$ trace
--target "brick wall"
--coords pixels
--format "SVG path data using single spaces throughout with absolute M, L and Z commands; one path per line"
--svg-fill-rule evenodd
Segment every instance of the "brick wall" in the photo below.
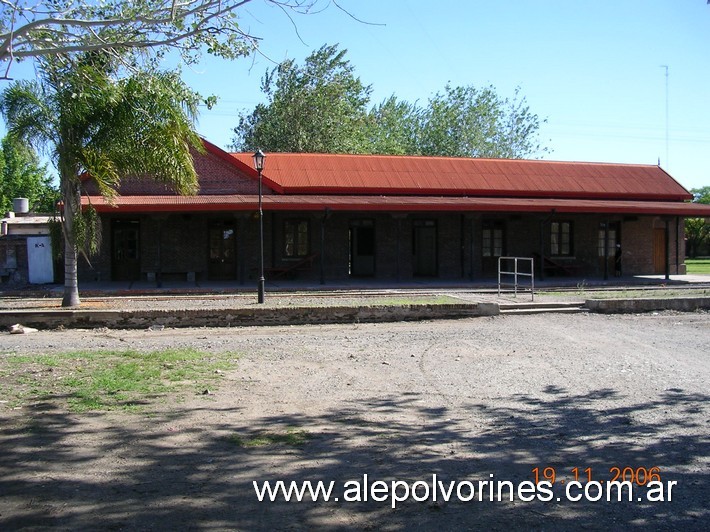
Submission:
M 653 254 L 654 250 L 653 234 L 654 220 L 647 217 L 640 217 L 625 221 L 622 226 L 622 266 L 625 274 L 654 274 Z
M 542 223 L 545 254 L 549 256 L 550 218 L 547 214 L 492 215 L 450 213 L 410 214 L 370 213 L 319 212 L 264 212 L 265 268 L 283 268 L 295 263 L 284 256 L 284 220 L 303 219 L 310 223 L 310 254 L 318 254 L 309 271 L 293 272 L 298 279 L 319 280 L 321 271 L 320 256 L 324 259 L 325 280 L 340 280 L 348 278 L 350 253 L 349 234 L 352 223 L 369 219 L 375 226 L 375 278 L 392 281 L 415 279 L 414 225 L 426 221 L 435 222 L 437 279 L 480 279 L 484 277 L 482 255 L 482 228 L 485 221 L 504 220 L 506 229 L 505 255 L 527 257 L 540 254 L 540 236 Z M 213 222 L 232 222 L 236 232 L 236 252 L 235 277 L 243 282 L 256 279 L 258 262 L 258 218 L 252 213 L 224 213 L 163 214 L 159 218 L 140 215 L 141 270 L 144 280 L 149 272 L 156 272 L 161 262 L 163 272 L 196 272 L 198 281 L 209 279 L 209 227 Z M 651 217 L 606 217 L 595 215 L 557 215 L 554 220 L 572 222 L 574 250 L 572 257 L 554 257 L 558 263 L 572 265 L 579 276 L 600 278 L 604 275 L 604 261 L 599 256 L 599 232 L 605 222 L 619 224 L 622 246 L 624 275 L 654 274 L 654 230 L 665 226 L 662 219 Z M 100 256 L 92 259 L 93 270 L 82 260 L 80 279 L 111 279 L 111 217 L 103 217 L 104 244 Z M 683 226 L 681 221 L 677 232 L 674 218 L 671 222 L 671 273 L 676 274 L 676 237 L 682 243 Z M 608 276 L 614 276 L 614 250 L 610 250 Z M 684 246 L 680 245 L 678 261 L 682 265 L 684 258 Z M 494 278 L 497 262 L 491 261 L 495 266 L 487 275 Z M 325 227 L 325 243 L 321 242 L 321 227 Z M 162 252 L 159 258 L 157 244 L 160 236 Z
M 258 194 L 258 180 L 254 179 L 242 174 L 231 165 L 211 154 L 196 155 L 194 161 L 195 168 L 200 178 L 200 194 Z M 270 194 L 271 192 L 267 187 L 263 187 L 263 194 Z
M 200 194 L 258 194 L 258 181 L 240 172 L 232 165 L 210 153 L 202 154 L 194 153 L 194 165 L 199 178 Z M 141 176 L 135 177 L 128 176 L 121 180 L 120 194 L 125 196 L 138 195 L 175 195 L 176 193 L 173 188 L 165 183 L 153 179 L 149 176 Z M 98 189 L 93 182 L 89 181 L 83 183 L 88 194 L 93 195 L 99 195 Z M 264 186 L 263 194 L 272 194 L 271 190 Z
M 23 237 L 8 236 L 0 239 L 0 282 L 9 286 L 20 286 L 28 283 L 29 279 L 29 275 L 27 255 L 27 240 Z
M 177 273 L 182 272 L 193 272 L 203 275 L 207 275 L 208 239 L 207 218 L 203 214 L 172 214 L 164 220 L 160 229 L 162 250 L 160 260 L 163 272 Z M 145 254 L 147 249 L 154 246 L 154 242 L 144 239 L 141 244 Z

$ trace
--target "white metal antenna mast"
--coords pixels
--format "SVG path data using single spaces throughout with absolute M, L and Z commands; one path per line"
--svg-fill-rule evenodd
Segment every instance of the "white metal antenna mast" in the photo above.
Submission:
M 665 68 L 665 122 L 666 120 L 665 129 L 666 159 L 665 164 L 666 170 L 669 170 L 669 67 L 666 65 L 661 65 L 661 68 Z

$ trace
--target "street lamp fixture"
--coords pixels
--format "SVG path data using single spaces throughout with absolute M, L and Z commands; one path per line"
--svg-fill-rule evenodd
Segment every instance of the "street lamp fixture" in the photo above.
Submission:
M 259 304 L 264 303 L 265 299 L 264 257 L 264 241 L 263 220 L 262 197 L 262 173 L 264 165 L 265 155 L 260 148 L 253 155 L 254 166 L 258 173 L 258 193 L 259 201 L 258 205 L 259 223 L 259 240 L 260 244 L 259 259 L 258 301 Z
M 259 172 L 263 171 L 265 156 L 261 149 L 258 149 L 256 153 L 254 153 L 253 157 L 254 165 L 255 169 Z

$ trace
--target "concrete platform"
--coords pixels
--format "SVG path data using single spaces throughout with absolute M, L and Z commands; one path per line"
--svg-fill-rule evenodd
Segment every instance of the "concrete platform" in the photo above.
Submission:
M 445 290 L 467 290 L 487 292 L 498 291 L 497 279 L 483 279 L 474 281 L 429 279 L 418 281 L 398 282 L 394 280 L 349 279 L 320 283 L 316 281 L 300 280 L 282 280 L 272 281 L 266 280 L 267 298 L 269 293 L 317 293 L 340 291 L 348 292 L 409 293 Z M 175 281 L 163 282 L 159 287 L 155 282 L 143 281 L 94 281 L 80 283 L 80 293 L 82 297 L 121 296 L 167 294 L 247 294 L 256 292 L 256 280 L 245 283 L 234 281 Z M 535 290 L 620 288 L 643 287 L 694 286 L 710 285 L 710 275 L 671 275 L 668 280 L 662 275 L 612 277 L 606 280 L 581 277 L 551 277 L 535 281 Z M 63 286 L 56 284 L 43 285 L 32 285 L 17 289 L 0 286 L 0 297 L 61 297 Z
M 80 286 L 84 305 L 76 309 L 64 309 L 59 306 L 63 287 L 55 285 L 29 290 L 14 290 L 0 294 L 0 329 L 17 323 L 40 329 L 79 328 L 219 327 L 404 321 L 465 318 L 478 316 L 515 315 L 551 312 L 592 312 L 613 313 L 673 310 L 691 311 L 710 308 L 710 275 L 672 276 L 670 283 L 661 276 L 649 276 L 590 282 L 584 279 L 553 279 L 536 284 L 536 292 L 544 297 L 532 299 L 529 292 L 520 291 L 516 298 L 509 292 L 498 295 L 497 283 L 490 282 L 473 285 L 459 282 L 379 283 L 356 281 L 335 285 L 316 285 L 295 281 L 268 284 L 266 305 L 256 305 L 256 287 L 225 283 L 213 283 L 203 286 L 176 283 L 159 288 L 149 283 L 87 283 Z M 662 291 L 673 287 L 674 297 L 616 298 L 592 299 L 588 296 L 595 291 Z M 680 295 L 687 287 L 689 296 Z

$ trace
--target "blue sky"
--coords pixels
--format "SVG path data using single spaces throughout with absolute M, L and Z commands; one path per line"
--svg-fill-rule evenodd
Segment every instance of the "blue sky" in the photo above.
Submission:
M 278 9 L 258 0 L 247 6 L 243 16 L 243 28 L 263 38 L 262 55 L 230 62 L 210 59 L 193 68 L 183 68 L 184 78 L 195 90 L 220 97 L 217 107 L 202 112 L 197 130 L 218 146 L 229 147 L 240 111 L 249 111 L 263 99 L 259 85 L 264 72 L 285 57 L 300 61 L 323 44 L 338 44 L 349 52 L 347 56 L 364 84 L 372 84 L 372 105 L 394 94 L 400 99 L 424 102 L 448 83 L 455 85 L 494 86 L 501 95 L 511 97 L 518 85 L 532 111 L 548 121 L 541 128 L 540 140 L 552 150 L 545 159 L 653 164 L 658 162 L 688 189 L 710 184 L 710 7 L 705 0 L 435 0 L 338 0 L 355 17 L 373 24 L 359 23 L 332 5 L 320 13 L 293 17 L 294 24 Z M 666 93 L 668 97 L 668 150 L 666 146 Z M 669 67 L 667 94 L 665 71 L 661 64 Z

